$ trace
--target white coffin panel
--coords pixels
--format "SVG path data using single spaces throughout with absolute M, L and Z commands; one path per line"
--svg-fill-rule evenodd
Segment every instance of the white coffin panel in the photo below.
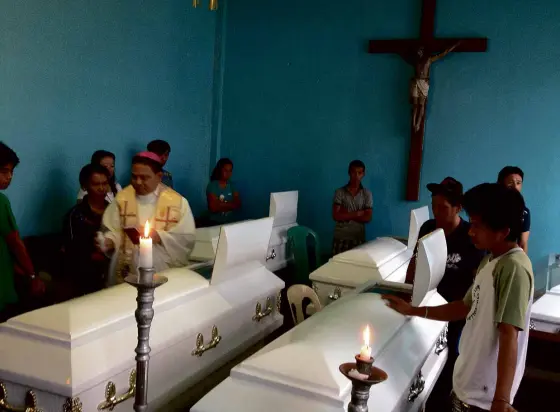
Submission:
M 290 191 L 286 192 L 271 193 L 270 202 L 269 216 L 274 218 L 274 226 L 283 226 L 294 225 L 297 221 L 298 191 Z
M 419 306 L 430 291 L 434 291 L 439 284 L 445 272 L 447 257 L 447 248 L 445 236 L 442 228 L 437 230 L 425 236 L 419 241 L 414 284 L 412 300 L 412 305 Z
M 196 228 L 195 245 L 190 257 L 190 260 L 197 261 L 213 261 L 216 253 L 218 238 L 219 240 L 220 230 L 221 226 L 211 226 L 213 227 Z
M 560 328 L 560 295 L 550 293 L 546 293 L 533 304 L 531 312 L 531 319 L 537 320 L 555 324 Z
M 173 354 L 166 354 L 156 371 L 150 370 L 150 380 L 156 387 L 150 386 L 151 408 L 162 407 L 174 397 L 207 375 L 208 371 L 213 370 L 226 360 L 231 359 L 257 341 L 281 326 L 283 322 L 283 318 L 276 309 L 276 299 L 278 291 L 283 287 L 283 283 L 276 276 L 265 273 L 254 273 L 243 278 L 243 285 L 255 292 L 250 298 L 232 282 L 222 283 L 216 287 L 220 294 L 235 310 L 229 311 L 225 316 L 212 320 L 212 324 L 217 326 L 222 339 L 218 346 L 205 353 L 200 357 L 192 356 L 191 352 L 195 347 L 195 335 L 189 340 L 175 345 Z M 254 320 L 256 303 L 260 303 L 264 311 L 267 299 L 269 298 L 273 309 L 272 313 L 258 322 Z M 173 392 L 169 393 L 169 388 L 157 383 L 171 380 L 180 383 Z M 206 341 L 210 339 L 212 325 L 208 325 L 204 330 L 200 330 Z
M 428 205 L 420 208 L 412 210 L 411 212 L 409 229 L 408 246 L 409 248 L 414 249 L 416 245 L 418 238 L 419 232 L 421 227 L 429 218 L 429 210 Z
M 230 280 L 235 279 L 241 273 L 246 273 L 263 266 L 267 257 L 268 245 L 272 230 L 273 218 L 266 218 L 257 220 L 222 226 L 216 255 L 211 283 L 213 285 Z
M 287 266 L 287 263 L 292 260 L 293 256 L 288 249 L 288 237 L 287 233 L 290 228 L 297 226 L 298 191 L 271 193 L 269 216 L 274 218 L 273 228 L 269 244 L 267 256 L 266 267 L 272 271 L 277 271 Z
M 283 243 L 283 244 L 275 246 L 269 246 L 266 263 L 266 268 L 271 271 L 275 272 L 286 267 L 289 261 L 293 259 L 293 255 L 287 256 L 287 243 Z M 274 233 L 275 228 L 273 228 Z

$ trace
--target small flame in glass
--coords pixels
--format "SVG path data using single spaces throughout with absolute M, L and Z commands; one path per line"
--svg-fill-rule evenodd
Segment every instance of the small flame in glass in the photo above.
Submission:
M 147 221 L 144 229 L 144 236 L 145 238 L 149 238 L 150 232 L 150 226 L 149 221 Z

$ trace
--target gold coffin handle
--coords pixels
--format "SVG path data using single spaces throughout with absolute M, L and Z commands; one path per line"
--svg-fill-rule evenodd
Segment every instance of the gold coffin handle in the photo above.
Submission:
M 0 411 L 13 412 L 42 412 L 42 410 L 38 408 L 36 396 L 34 392 L 30 390 L 26 393 L 25 400 L 25 406 L 21 407 L 16 407 L 8 403 L 8 396 L 7 389 L 4 383 L 0 383 Z
M 80 400 L 80 398 L 67 398 L 67 399 L 63 407 L 63 412 L 83 412 L 83 406 Z
M 341 296 L 342 295 L 340 287 L 335 287 L 334 291 L 328 297 L 331 301 L 335 301 L 339 299 Z
M 270 297 L 267 297 L 265 310 L 263 313 L 262 308 L 260 302 L 257 302 L 255 310 L 255 314 L 252 319 L 254 321 L 259 322 L 264 318 L 272 314 L 273 310 L 273 306 Z
M 198 334 L 196 340 L 196 345 L 195 349 L 191 353 L 190 355 L 200 357 L 207 351 L 216 347 L 220 342 L 222 338 L 219 334 L 218 329 L 215 324 L 212 329 L 212 338 L 210 342 L 206 345 L 204 343 L 204 339 L 201 333 Z
M 130 374 L 129 381 L 129 387 L 128 391 L 124 394 L 120 396 L 116 397 L 116 388 L 115 384 L 111 381 L 107 384 L 105 392 L 105 400 L 98 405 L 98 411 L 102 411 L 106 410 L 113 411 L 116 406 L 121 403 L 135 396 L 136 388 L 136 371 L 137 370 L 133 369 Z

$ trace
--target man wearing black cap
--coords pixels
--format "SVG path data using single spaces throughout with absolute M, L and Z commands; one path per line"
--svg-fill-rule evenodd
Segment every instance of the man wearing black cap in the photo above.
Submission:
M 447 247 L 447 261 L 445 273 L 438 287 L 439 294 L 449 302 L 462 299 L 473 283 L 475 273 L 485 253 L 473 246 L 469 233 L 470 224 L 459 216 L 462 209 L 463 187 L 461 183 L 452 177 L 447 177 L 440 184 L 434 183 L 428 184 L 427 188 L 432 194 L 432 211 L 435 218 L 425 222 L 419 230 L 419 239 L 439 228 L 443 229 L 446 237 Z M 456 322 L 449 322 L 447 338 L 448 342 L 449 354 L 448 360 L 432 393 L 426 407 L 426 412 L 449 410 L 449 394 L 452 389 L 453 368 L 458 355 L 458 343 L 462 329 L 465 324 L 465 320 Z M 408 267 L 406 282 L 412 283 L 414 278 L 416 262 L 414 257 Z

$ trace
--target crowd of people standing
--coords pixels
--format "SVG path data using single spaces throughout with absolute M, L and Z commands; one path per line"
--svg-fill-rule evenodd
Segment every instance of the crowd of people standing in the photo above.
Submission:
M 68 287 L 68 298 L 79 296 L 97 291 L 107 286 L 110 281 L 110 272 L 111 256 L 98 241 L 100 235 L 104 230 L 104 216 L 111 205 L 117 202 L 119 196 L 124 196 L 123 188 L 116 179 L 116 155 L 108 150 L 99 150 L 94 152 L 89 163 L 82 168 L 77 179 L 78 186 L 76 202 L 66 214 L 62 223 L 61 266 L 62 277 Z M 36 272 L 30 255 L 22 239 L 9 201 L 5 194 L 0 193 L 0 322 L 18 312 L 17 307 L 18 297 L 14 283 L 15 276 L 21 275 L 28 279 L 29 289 L 33 295 L 42 295 L 45 290 L 45 285 Z M 234 221 L 241 207 L 241 197 L 231 179 L 233 171 L 233 162 L 228 159 L 220 159 L 213 171 L 206 190 L 208 210 L 198 219 L 203 225 L 220 224 Z M 144 153 L 149 155 L 151 159 L 136 155 L 134 159 L 149 163 L 154 177 L 153 188 L 165 188 L 171 192 L 175 193 L 172 173 L 165 168 L 171 152 L 171 147 L 167 141 L 155 140 L 148 144 Z M 7 189 L 12 182 L 14 171 L 21 161 L 16 153 L 4 143 L 0 142 L 0 191 Z M 138 188 L 143 184 L 131 169 L 131 186 Z M 189 208 L 188 213 L 192 216 Z

